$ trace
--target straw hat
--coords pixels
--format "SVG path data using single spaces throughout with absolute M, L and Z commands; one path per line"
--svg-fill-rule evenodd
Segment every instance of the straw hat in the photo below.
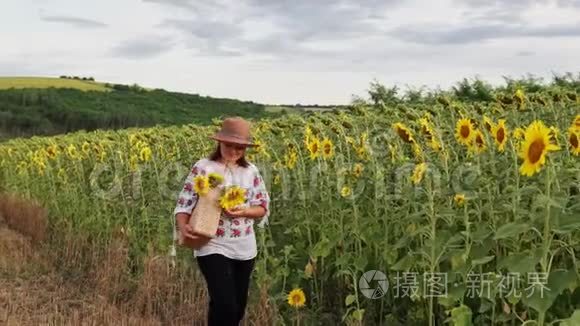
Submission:
M 251 135 L 251 127 L 250 123 L 246 120 L 240 117 L 232 117 L 224 119 L 221 129 L 217 133 L 209 137 L 211 138 L 220 141 L 245 145 L 250 146 L 258 146 L 253 143 Z

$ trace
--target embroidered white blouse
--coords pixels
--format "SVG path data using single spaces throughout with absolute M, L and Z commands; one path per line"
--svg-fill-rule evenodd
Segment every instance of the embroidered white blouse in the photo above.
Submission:
M 178 213 L 191 214 L 198 197 L 193 186 L 193 179 L 198 175 L 206 175 L 213 172 L 221 174 L 224 178 L 224 186 L 237 185 L 247 190 L 245 205 L 259 205 L 265 208 L 267 213 L 261 220 L 258 226 L 262 227 L 267 223 L 270 212 L 270 198 L 263 179 L 257 167 L 252 163 L 247 167 L 236 166 L 230 168 L 221 163 L 204 158 L 196 162 L 192 167 L 185 181 L 184 186 L 179 195 L 174 212 L 174 219 Z M 254 229 L 254 219 L 241 217 L 233 218 L 222 214 L 215 237 L 198 250 L 194 250 L 194 257 L 218 253 L 233 259 L 244 260 L 255 258 L 257 254 L 257 247 Z

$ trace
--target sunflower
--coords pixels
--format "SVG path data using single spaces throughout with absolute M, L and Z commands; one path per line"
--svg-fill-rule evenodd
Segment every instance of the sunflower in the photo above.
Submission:
M 368 133 L 365 132 L 360 135 L 359 139 L 352 144 L 353 148 L 354 149 L 356 153 L 358 158 L 364 161 L 368 161 L 370 158 L 371 153 L 367 141 L 368 143 Z
M 308 147 L 311 141 L 312 137 L 314 137 L 314 135 L 311 127 L 310 126 L 306 126 L 305 128 L 304 139 L 304 144 Z
M 316 137 L 311 137 L 308 142 L 307 147 L 310 153 L 310 158 L 313 160 L 317 158 L 319 156 L 320 152 L 320 142 L 318 138 Z
M 457 206 L 463 206 L 465 201 L 465 195 L 463 194 L 456 194 L 454 197 L 454 202 L 455 202 Z
M 433 136 L 433 130 L 427 118 L 421 118 L 419 121 L 421 127 L 420 130 L 421 132 L 429 141 L 432 140 Z
M 427 118 L 421 118 L 420 120 L 421 132 L 429 142 L 429 146 L 435 151 L 439 151 L 441 149 L 441 145 L 437 139 L 436 134 L 433 127 Z
M 526 129 L 523 143 L 521 145 L 519 155 L 524 161 L 520 168 L 520 172 L 522 175 L 531 176 L 539 171 L 546 161 L 546 156 L 549 151 L 554 151 L 560 149 L 555 145 L 550 143 L 550 129 L 544 125 L 542 121 L 535 120 Z
M 208 174 L 208 180 L 211 188 L 214 188 L 224 182 L 224 177 L 218 173 L 212 172 Z
M 492 132 L 493 128 L 494 130 L 495 125 L 491 119 L 489 117 L 485 116 L 483 117 L 484 125 L 485 129 L 489 132 Z
M 321 147 L 322 145 L 322 155 L 324 159 L 327 159 L 332 157 L 334 153 L 334 146 L 331 140 L 327 138 L 325 138 L 322 142 Z
M 415 141 L 413 137 L 412 132 L 402 123 L 399 122 L 392 125 L 393 128 L 399 136 L 404 142 L 410 143 L 414 143 Z
M 220 203 L 223 209 L 231 209 L 244 203 L 246 197 L 246 193 L 244 189 L 238 186 L 231 186 L 226 189 L 224 194 L 220 198 Z
M 515 93 L 515 97 L 516 99 L 520 104 L 524 102 L 525 98 L 524 92 L 520 89 L 518 89 Z
M 135 146 L 136 142 L 137 144 L 138 138 L 136 134 L 130 134 L 129 137 L 129 142 L 131 147 Z
M 152 151 L 150 147 L 148 146 L 144 146 L 140 151 L 140 160 L 144 162 L 147 162 L 151 160 L 152 155 Z
M 81 148 L 82 152 L 86 155 L 88 155 L 90 151 L 90 144 L 86 141 L 82 144 Z
M 75 145 L 74 144 L 70 144 L 67 148 L 66 150 L 68 157 L 74 160 L 75 159 L 79 157 L 78 154 L 78 152 Z
M 47 154 L 48 157 L 52 159 L 56 158 L 58 154 L 58 148 L 55 144 L 48 146 L 46 150 Z
M 576 128 L 572 125 L 568 130 L 568 139 L 571 151 L 571 153 L 577 156 L 580 155 L 580 143 L 579 145 L 580 139 L 580 128 Z
M 287 301 L 289 305 L 295 308 L 299 308 L 304 306 L 306 301 L 305 295 L 301 288 L 297 288 L 295 289 L 294 289 L 289 293 L 287 297 Z
M 520 140 L 524 138 L 525 134 L 525 130 L 519 127 L 515 129 L 513 135 L 516 140 Z
M 359 178 L 361 176 L 364 169 L 364 166 L 360 163 L 356 163 L 353 169 L 353 175 L 357 178 Z
M 415 170 L 414 168 L 413 174 L 411 179 L 415 185 L 419 183 L 420 183 L 423 178 L 426 171 L 427 167 L 426 163 L 421 163 L 417 165 L 416 164 Z
M 472 143 L 470 143 L 470 150 L 471 150 L 478 153 L 485 151 L 486 147 L 487 147 L 483 133 L 479 130 L 475 130 L 473 138 Z
M 209 191 L 209 178 L 205 176 L 201 175 L 197 175 L 194 179 L 194 189 L 196 193 L 202 196 L 207 194 Z
M 578 130 L 580 130 L 580 114 L 577 114 L 575 118 L 573 123 L 573 127 Z
M 471 142 L 474 137 L 474 126 L 470 119 L 462 118 L 456 123 L 456 129 L 455 136 L 458 141 L 462 144 L 468 146 L 469 146 Z
M 46 163 L 44 162 L 37 162 L 37 169 L 39 174 L 44 176 L 46 168 Z
M 420 162 L 424 161 L 424 153 L 422 148 L 419 144 L 415 143 L 413 143 L 412 148 L 413 153 L 417 161 L 418 160 Z
M 297 153 L 295 149 L 290 150 L 292 151 L 286 153 L 284 156 L 285 165 L 288 169 L 292 169 L 295 167 L 297 160 Z
M 352 191 L 350 187 L 345 185 L 346 186 L 343 186 L 340 193 L 342 197 L 349 197 L 352 193 Z
M 492 135 L 494 139 L 499 151 L 502 152 L 504 151 L 506 142 L 507 142 L 508 132 L 505 125 L 506 121 L 504 119 L 500 119 L 497 124 L 493 126 L 492 131 Z
M 356 148 L 356 153 L 358 158 L 362 160 L 367 161 L 370 159 L 370 153 L 366 145 L 363 144 Z

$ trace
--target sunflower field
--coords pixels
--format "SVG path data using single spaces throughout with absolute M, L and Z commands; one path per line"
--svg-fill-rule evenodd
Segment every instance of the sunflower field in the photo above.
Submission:
M 306 324 L 415 325 L 580 325 L 580 97 L 568 90 L 552 90 L 529 94 L 523 89 L 497 95 L 497 101 L 469 103 L 440 95 L 436 102 L 398 105 L 354 105 L 349 109 L 299 115 L 254 122 L 254 136 L 260 146 L 249 151 L 249 160 L 259 167 L 272 197 L 270 222 L 264 229 L 256 228 L 260 252 L 255 274 L 256 286 L 266 290 L 287 320 Z M 131 239 L 131 253 L 137 267 L 140 257 L 153 250 L 171 255 L 173 207 L 192 163 L 212 152 L 216 145 L 208 138 L 222 123 L 216 119 L 214 125 L 81 132 L 61 136 L 11 140 L 0 145 L 0 189 L 38 199 L 50 209 L 51 228 L 60 232 L 88 232 L 105 245 L 115 229 L 122 228 Z M 179 248 L 176 260 L 189 264 L 191 252 Z M 385 276 L 378 283 L 366 278 L 369 270 Z

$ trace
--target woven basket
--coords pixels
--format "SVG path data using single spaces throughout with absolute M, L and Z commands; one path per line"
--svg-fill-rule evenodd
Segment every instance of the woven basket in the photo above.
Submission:
M 207 194 L 203 196 L 199 196 L 195 207 L 189 220 L 189 223 L 195 233 L 210 238 L 214 238 L 219 224 L 219 220 L 222 212 L 222 209 L 219 204 L 219 198 L 221 193 L 220 189 L 217 187 L 209 190 Z

